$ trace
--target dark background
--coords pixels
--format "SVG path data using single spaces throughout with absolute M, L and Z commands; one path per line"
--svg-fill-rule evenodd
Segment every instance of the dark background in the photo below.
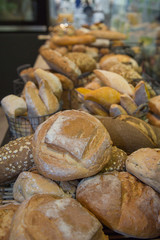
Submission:
M 39 48 L 43 43 L 44 42 L 39 40 L 38 41 L 37 36 L 43 33 L 16 33 L 10 32 L 12 33 L 0 33 L 0 87 L 0 100 L 4 97 L 9 94 L 13 94 L 13 80 L 17 79 L 18 78 L 17 69 L 20 65 L 26 64 L 30 64 L 33 66 L 34 63 L 38 54 L 38 50 Z

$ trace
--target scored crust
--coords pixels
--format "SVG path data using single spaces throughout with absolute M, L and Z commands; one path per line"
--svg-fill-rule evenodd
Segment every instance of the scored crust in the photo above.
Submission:
M 87 113 L 76 110 L 69 110 L 60 112 L 51 117 L 39 126 L 34 135 L 33 144 L 33 149 L 34 159 L 38 169 L 40 173 L 49 178 L 55 180 L 59 180 L 64 181 L 77 179 L 93 175 L 100 171 L 105 165 L 109 161 L 111 149 L 111 140 L 109 135 L 107 131 L 103 125 L 96 118 L 91 115 Z

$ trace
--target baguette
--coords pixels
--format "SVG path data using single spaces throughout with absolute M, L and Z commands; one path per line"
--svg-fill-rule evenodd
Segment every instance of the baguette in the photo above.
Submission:
M 100 30 L 91 30 L 89 33 L 99 39 L 103 39 L 114 40 L 124 40 L 126 39 L 126 35 L 122 33 L 114 31 Z

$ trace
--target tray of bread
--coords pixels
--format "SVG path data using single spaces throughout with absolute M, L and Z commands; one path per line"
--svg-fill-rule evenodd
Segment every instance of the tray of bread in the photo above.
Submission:
M 2 99 L 1 104 L 9 123 L 9 127 L 14 138 L 0 148 L 0 209 L 1 223 L 0 239 L 47 240 L 83 240 L 132 239 L 160 239 L 160 116 L 159 104 L 160 98 L 153 85 L 144 74 L 141 64 L 136 61 L 136 48 L 130 47 L 130 51 L 125 46 L 126 35 L 121 33 L 109 30 L 105 24 L 96 24 L 89 26 L 83 26 L 79 29 L 62 24 L 51 28 L 45 44 L 40 47 L 38 60 L 33 67 L 29 65 L 18 69 L 18 79 L 16 83 L 21 88 L 20 93 L 11 94 Z M 113 51 L 117 46 L 122 47 L 120 52 Z M 20 134 L 16 135 L 19 130 Z

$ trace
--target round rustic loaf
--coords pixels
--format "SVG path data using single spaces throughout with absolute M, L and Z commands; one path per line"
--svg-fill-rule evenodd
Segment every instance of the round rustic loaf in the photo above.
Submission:
M 93 116 L 87 113 L 81 111 L 75 110 L 65 110 L 67 111 L 60 112 L 52 116 L 39 126 L 36 131 L 33 138 L 33 154 L 35 162 L 39 172 L 43 175 L 54 180 L 63 181 L 78 179 L 94 175 L 103 169 L 103 168 L 109 160 L 111 151 L 111 145 L 112 143 L 109 135 L 107 131 L 100 121 Z
M 69 198 L 56 198 L 51 195 L 43 194 L 37 194 L 29 199 L 24 201 L 19 208 L 16 213 L 12 225 L 10 236 L 10 240 L 16 240 L 20 239 L 27 240 L 43 240 L 93 240 L 106 240 L 105 236 L 102 230 L 102 226 L 95 216 L 93 215 L 79 203 L 75 199 Z
M 95 215 L 103 224 L 115 231 L 124 235 L 139 238 L 152 238 L 160 236 L 160 195 L 150 187 L 142 183 L 136 178 L 127 172 L 115 172 L 101 174 L 85 180 L 82 180 L 78 186 L 77 190 L 76 197 L 78 201 Z

